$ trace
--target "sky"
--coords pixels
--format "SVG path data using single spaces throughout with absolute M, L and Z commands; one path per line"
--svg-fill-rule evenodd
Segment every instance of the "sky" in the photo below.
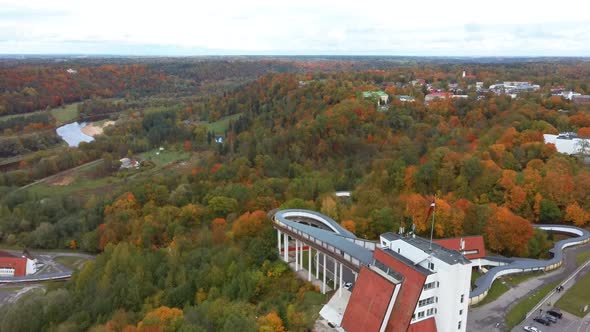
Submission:
M 449 1 L 417 0 L 410 1 L 338 0 L 235 0 L 162 0 L 158 1 L 146 0 L 0 0 L 0 54 L 82 54 L 147 55 L 395 55 L 430 56 L 590 56 L 590 0 L 551 1 L 541 0 L 461 0 Z

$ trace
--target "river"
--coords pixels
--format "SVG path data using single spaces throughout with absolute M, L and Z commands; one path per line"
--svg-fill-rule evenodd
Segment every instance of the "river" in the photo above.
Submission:
M 57 134 L 65 141 L 67 142 L 70 147 L 77 147 L 82 142 L 90 142 L 94 140 L 94 138 L 85 134 L 80 130 L 87 125 L 85 122 L 80 123 L 74 122 L 62 126 L 56 129 Z

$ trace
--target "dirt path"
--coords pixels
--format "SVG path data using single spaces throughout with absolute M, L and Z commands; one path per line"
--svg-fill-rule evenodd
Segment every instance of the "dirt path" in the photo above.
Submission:
M 73 168 L 69 169 L 63 171 L 38 180 L 36 181 L 21 187 L 15 190 L 15 191 L 22 190 L 41 183 L 54 179 L 65 178 L 69 173 L 77 170 L 84 167 L 92 165 L 97 164 L 102 161 L 102 159 L 98 159 L 93 161 L 92 161 Z

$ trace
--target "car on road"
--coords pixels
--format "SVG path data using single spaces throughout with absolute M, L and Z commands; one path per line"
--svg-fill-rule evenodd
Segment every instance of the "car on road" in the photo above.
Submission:
M 537 328 L 532 326 L 524 326 L 524 330 L 530 332 L 540 332 L 542 331 Z
M 549 314 L 545 314 L 544 316 L 543 314 L 543 318 L 551 322 L 551 323 L 555 323 L 557 322 L 557 318 Z
M 344 284 L 344 289 L 349 290 L 351 290 L 353 285 L 351 282 L 348 282 Z
M 550 325 L 550 321 L 547 320 L 540 316 L 538 316 L 533 319 L 533 320 L 541 324 L 548 326 Z
M 562 318 L 562 314 L 560 310 L 556 308 L 554 308 L 548 311 L 547 310 L 547 315 L 548 314 L 552 316 L 560 319 Z

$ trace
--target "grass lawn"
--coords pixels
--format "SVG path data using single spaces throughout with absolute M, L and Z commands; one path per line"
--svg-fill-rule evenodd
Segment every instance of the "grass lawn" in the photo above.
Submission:
M 584 317 L 587 313 L 582 313 L 581 310 L 585 305 L 590 305 L 590 273 L 588 273 L 562 296 L 557 302 L 556 306 L 570 313 L 580 317 Z
M 188 160 L 190 157 L 190 153 L 185 151 L 178 151 L 165 149 L 158 154 L 157 155 L 158 149 L 153 150 L 142 153 L 138 156 L 140 160 L 149 160 L 153 162 L 160 167 L 175 161 Z
M 524 319 L 526 314 L 536 305 L 550 292 L 557 287 L 560 282 L 549 284 L 537 290 L 531 295 L 529 297 L 522 300 L 512 307 L 506 316 L 506 323 L 509 329 L 511 329 L 518 324 Z
M 79 257 L 71 256 L 58 256 L 54 258 L 54 261 L 74 270 L 81 269 L 83 266 L 87 261 L 87 259 Z
M 534 272 L 508 275 L 501 278 L 504 280 L 509 284 L 513 286 L 516 286 L 521 283 L 529 279 L 538 277 L 544 275 L 544 272 Z
M 590 259 L 590 249 L 589 251 L 585 251 L 580 253 L 576 255 L 576 262 L 578 266 L 580 266 L 588 260 Z
M 127 174 L 117 173 L 109 176 L 97 177 L 93 175 L 94 168 L 99 167 L 101 163 L 88 165 L 77 170 L 67 175 L 74 178 L 73 182 L 67 185 L 53 185 L 49 183 L 40 183 L 26 189 L 43 197 L 64 194 L 87 196 L 94 194 L 101 195 L 118 195 L 125 188 L 130 186 L 132 182 L 151 177 L 155 174 L 162 171 L 170 163 L 182 160 L 188 160 L 190 157 L 190 153 L 183 151 L 165 150 L 156 155 L 157 150 L 152 150 L 139 155 L 140 160 L 150 160 L 156 165 L 153 168 L 136 170 L 129 170 Z
M 236 114 L 224 117 L 217 121 L 210 123 L 206 124 L 207 127 L 209 131 L 214 133 L 215 134 L 219 135 L 224 134 L 227 129 L 228 129 L 230 121 L 235 121 L 239 119 L 241 115 L 242 114 Z
M 71 104 L 65 105 L 59 108 L 55 108 L 50 111 L 53 116 L 56 120 L 58 126 L 71 122 L 75 121 L 78 117 L 78 108 L 77 110 L 78 103 Z
M 78 112 L 77 107 L 79 103 L 73 103 L 57 108 L 51 109 L 50 112 L 55 119 L 58 126 L 60 126 L 66 123 L 74 121 L 78 118 Z M 7 115 L 0 117 L 0 121 L 18 117 L 25 117 L 46 112 L 46 110 L 37 111 L 28 113 Z
M 503 283 L 501 279 L 497 279 L 492 285 L 493 286 L 489 289 L 488 293 L 484 299 L 480 302 L 473 306 L 474 307 L 481 306 L 486 304 L 492 302 L 502 295 L 510 289 L 510 287 L 509 287 Z

